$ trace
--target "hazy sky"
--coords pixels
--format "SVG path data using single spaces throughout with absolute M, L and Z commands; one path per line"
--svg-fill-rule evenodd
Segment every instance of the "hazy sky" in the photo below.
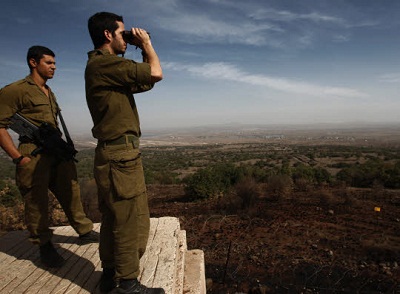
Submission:
M 56 53 L 57 70 L 55 77 L 48 83 L 56 94 L 71 132 L 89 132 L 92 126 L 85 99 L 83 75 L 88 53 L 93 47 L 87 29 L 87 19 L 96 12 L 107 11 L 122 15 L 126 27 L 141 27 L 150 31 L 154 47 L 159 55 L 164 71 L 164 78 L 152 91 L 136 96 L 143 130 L 163 127 L 196 126 L 215 124 L 279 124 L 357 122 L 400 122 L 400 101 L 399 96 L 400 74 L 400 1 L 392 0 L 248 0 L 244 1 L 222 0 L 126 0 L 116 1 L 94 0 L 1 0 L 0 25 L 2 35 L 0 43 L 0 87 L 27 76 L 26 53 L 31 45 L 45 45 Z M 125 57 L 140 60 L 140 52 L 129 46 Z

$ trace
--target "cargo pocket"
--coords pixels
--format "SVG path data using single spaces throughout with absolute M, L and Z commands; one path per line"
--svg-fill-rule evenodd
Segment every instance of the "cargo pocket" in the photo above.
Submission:
M 111 179 L 114 190 L 117 198 L 128 199 L 136 197 L 142 194 L 146 191 L 143 169 L 141 162 L 140 153 L 136 152 L 130 152 L 125 154 L 120 160 L 111 162 Z

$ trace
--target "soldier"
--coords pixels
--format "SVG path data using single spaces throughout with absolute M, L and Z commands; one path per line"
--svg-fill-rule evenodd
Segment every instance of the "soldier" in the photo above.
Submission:
M 131 39 L 126 38 L 124 25 L 122 16 L 107 12 L 98 12 L 88 20 L 88 29 L 94 45 L 94 50 L 88 53 L 89 58 L 87 64 L 85 74 L 87 104 L 91 114 L 94 125 L 92 129 L 93 136 L 98 139 L 95 155 L 94 173 L 98 189 L 99 207 L 102 214 L 102 221 L 100 233 L 100 258 L 102 262 L 103 272 L 100 283 L 100 289 L 104 292 L 111 291 L 116 285 L 115 280 L 119 281 L 116 293 L 164 293 L 164 289 L 148 288 L 140 284 L 137 278 L 139 274 L 139 260 L 145 251 L 148 238 L 150 220 L 146 189 L 139 147 L 139 138 L 141 134 L 138 114 L 133 94 L 150 90 L 154 84 L 162 79 L 162 71 L 158 57 L 152 45 L 149 34 L 145 30 L 133 27 L 129 32 Z M 117 56 L 126 52 L 127 42 L 138 47 L 142 50 L 143 62 L 140 63 Z
M 10 118 L 18 112 L 35 125 L 40 126 L 43 122 L 58 129 L 58 121 L 57 117 L 60 111 L 54 94 L 46 83 L 48 79 L 53 78 L 55 71 L 55 54 L 48 48 L 41 46 L 34 46 L 28 49 L 27 62 L 31 73 L 25 78 L 0 89 L 0 146 L 12 159 L 16 166 L 16 183 L 25 202 L 25 220 L 32 242 L 39 245 L 41 262 L 47 267 L 61 267 L 65 261 L 51 243 L 52 231 L 49 227 L 48 210 L 48 190 L 52 191 L 62 207 L 71 225 L 79 235 L 81 244 L 98 242 L 99 234 L 93 231 L 93 222 L 87 218 L 83 210 L 77 176 L 76 166 L 73 160 L 65 161 L 60 161 L 55 155 L 43 153 L 32 157 L 31 153 L 38 148 L 37 143 L 26 137 L 20 137 L 18 149 L 14 144 L 12 139 L 7 130 L 10 124 Z

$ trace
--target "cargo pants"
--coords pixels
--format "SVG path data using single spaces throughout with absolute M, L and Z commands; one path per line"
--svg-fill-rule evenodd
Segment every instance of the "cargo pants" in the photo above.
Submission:
M 99 142 L 95 152 L 94 174 L 98 190 L 99 209 L 102 214 L 102 220 L 100 232 L 100 241 L 99 250 L 103 268 L 114 268 L 116 279 L 134 279 L 138 277 L 140 271 L 139 262 L 145 251 L 149 235 L 150 220 L 147 195 L 141 158 L 138 141 L 113 145 Z
M 82 235 L 89 232 L 93 229 L 93 224 L 91 220 L 87 218 L 82 206 L 79 183 L 78 185 L 76 166 L 73 161 L 57 161 L 54 156 L 43 154 L 39 154 L 31 157 L 30 153 L 38 147 L 34 144 L 30 143 L 21 143 L 18 148 L 21 154 L 32 159 L 26 164 L 17 166 L 16 171 L 16 182 L 25 203 L 25 220 L 27 228 L 30 233 L 30 240 L 35 244 L 43 245 L 52 239 L 52 231 L 49 227 L 49 213 L 48 209 L 49 203 L 48 190 L 52 192 L 60 204 L 66 215 L 70 224 L 79 235 Z

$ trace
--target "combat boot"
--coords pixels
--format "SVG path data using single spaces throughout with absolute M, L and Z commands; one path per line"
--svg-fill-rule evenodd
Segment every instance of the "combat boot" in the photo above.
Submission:
M 58 268 L 62 266 L 65 262 L 65 260 L 57 251 L 54 247 L 51 241 L 50 241 L 39 247 L 40 253 L 40 259 L 43 264 L 48 267 L 53 268 Z
M 118 287 L 116 289 L 116 293 L 135 294 L 165 294 L 165 293 L 164 289 L 160 288 L 149 288 L 143 285 L 136 279 L 131 279 L 133 280 L 121 280 Z
M 80 235 L 79 237 L 81 246 L 82 245 L 84 245 L 92 243 L 98 243 L 99 241 L 99 233 L 93 230 L 83 235 Z

